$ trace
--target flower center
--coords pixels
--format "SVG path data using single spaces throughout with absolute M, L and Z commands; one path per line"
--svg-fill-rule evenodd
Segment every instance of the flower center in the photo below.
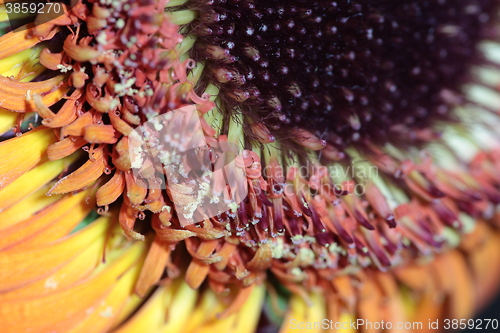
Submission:
M 230 106 L 238 105 L 246 116 L 265 123 L 277 137 L 290 137 L 289 129 L 296 126 L 310 130 L 332 142 L 342 146 L 361 139 L 383 142 L 396 138 L 413 139 L 408 129 L 419 129 L 427 127 L 437 120 L 450 120 L 449 112 L 454 98 L 467 78 L 468 66 L 478 58 L 475 46 L 481 40 L 494 5 L 493 0 L 424 1 L 289 1 L 285 3 L 275 0 L 235 1 L 231 0 L 195 1 L 184 6 L 199 12 L 199 16 L 187 26 L 185 33 L 198 36 L 197 47 L 192 50 L 192 59 L 207 63 L 212 70 L 204 74 L 199 87 L 215 82 L 221 89 L 220 97 Z

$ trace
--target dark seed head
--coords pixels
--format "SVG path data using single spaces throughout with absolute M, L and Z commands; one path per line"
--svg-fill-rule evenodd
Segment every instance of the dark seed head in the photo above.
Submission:
M 330 140 L 333 145 L 342 145 L 365 139 L 377 142 L 408 140 L 419 140 L 413 131 L 427 127 L 437 120 L 452 120 L 449 111 L 453 103 L 449 96 L 458 94 L 467 79 L 468 66 L 480 58 L 476 47 L 495 7 L 495 0 L 440 0 L 420 1 L 366 0 L 336 2 L 293 0 L 285 2 L 276 0 L 234 0 L 209 2 L 193 0 L 186 6 L 200 12 L 199 18 L 190 24 L 186 31 L 199 36 L 197 47 L 191 52 L 195 61 L 207 61 L 211 68 L 221 68 L 232 73 L 234 79 L 222 83 L 211 71 L 200 80 L 200 89 L 210 82 L 220 86 L 222 98 L 229 106 L 239 104 L 246 116 L 259 121 L 263 118 L 279 139 L 289 136 L 289 128 L 298 126 L 319 133 L 335 133 L 336 141 Z M 253 91 L 246 99 L 235 98 L 234 90 Z M 218 33 L 201 33 L 211 31 Z

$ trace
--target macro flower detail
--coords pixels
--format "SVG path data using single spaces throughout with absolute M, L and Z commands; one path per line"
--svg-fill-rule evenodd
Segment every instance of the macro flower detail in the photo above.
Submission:
M 55 18 L 39 13 L 34 23 L 24 13 L 8 17 L 6 4 L 0 4 L 0 231 L 0 316 L 5 332 L 195 332 L 213 330 L 244 332 L 302 329 L 327 317 L 333 324 L 356 321 L 414 323 L 407 331 L 430 330 L 428 320 L 470 318 L 493 297 L 500 271 L 500 224 L 497 209 L 500 199 L 500 140 L 498 136 L 500 74 L 498 4 L 493 0 L 429 1 L 425 2 L 361 1 L 338 2 L 197 0 L 76 0 L 60 5 L 65 11 Z M 385 329 L 348 326 L 353 330 L 380 332 Z M 310 329 L 336 331 L 339 327 L 314 327 Z

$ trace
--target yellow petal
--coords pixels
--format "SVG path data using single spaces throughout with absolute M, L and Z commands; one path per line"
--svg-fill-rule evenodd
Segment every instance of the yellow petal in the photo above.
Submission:
M 36 47 L 34 48 L 25 50 L 19 53 L 13 55 L 0 61 L 0 75 L 7 77 L 13 77 L 23 82 L 28 82 L 45 70 L 45 69 L 39 62 L 39 58 L 42 48 L 40 47 Z
M 68 195 L 54 204 L 22 222 L 9 228 L 3 229 L 0 239 L 0 249 L 18 249 L 29 247 L 34 248 L 38 245 L 49 243 L 69 234 L 85 217 L 94 206 L 92 202 L 87 202 L 86 198 L 90 195 L 89 191 L 84 191 L 72 196 Z
M 0 270 L 0 291 L 7 291 L 11 289 L 20 287 L 28 283 L 43 279 L 50 275 L 59 267 L 67 263 L 75 257 L 85 248 L 94 242 L 97 238 L 105 236 L 108 226 L 104 221 L 92 224 L 88 227 L 72 235 L 53 243 L 31 249 L 19 251 L 16 249 L 12 250 L 0 251 L 0 267 L 6 267 L 10 268 Z M 0 310 L 0 319 L 1 317 L 2 310 Z
M 312 303 L 309 305 L 300 297 L 296 295 L 292 295 L 289 304 L 289 309 L 281 327 L 280 333 L 290 333 L 297 332 L 299 328 L 312 333 L 317 332 L 321 332 L 321 326 L 316 325 L 316 327 L 312 326 L 310 327 L 312 328 L 305 330 L 307 323 L 321 322 L 322 319 L 326 318 L 326 309 L 322 295 L 318 293 L 313 293 L 310 298 Z
M 2 331 L 7 333 L 36 332 L 68 333 L 69 328 L 73 327 L 86 318 L 105 298 L 110 293 L 117 282 L 131 266 L 141 261 L 141 257 L 145 254 L 144 243 L 135 243 L 122 255 L 101 270 L 96 275 L 69 288 L 39 297 L 21 298 L 0 303 L 0 318 L 9 318 L 2 326 Z M 47 257 L 47 251 L 45 250 L 42 257 Z M 66 243 L 66 247 L 72 245 Z M 60 251 L 59 255 L 65 251 Z
M 54 161 L 48 161 L 27 172 L 10 184 L 0 190 L 0 211 L 1 211 L 15 204 L 36 191 L 51 181 L 65 169 L 71 160 L 71 156 L 70 158 Z
M 219 321 L 216 316 L 216 314 L 221 312 L 224 310 L 224 306 L 217 296 L 213 290 L 209 289 L 204 291 L 198 304 L 194 311 L 192 312 L 191 317 L 185 328 L 186 332 L 191 333 L 198 333 L 201 327 L 205 326 L 208 327 Z M 223 332 L 224 330 L 219 331 Z
M 30 15 L 28 14 L 19 12 L 19 13 L 12 12 L 8 14 L 7 13 L 7 9 L 4 4 L 5 3 L 10 1 L 6 0 L 0 0 L 0 22 L 8 22 L 11 20 L 16 20 L 25 18 Z
M 190 318 L 191 313 L 195 306 L 197 298 L 198 291 L 191 288 L 185 283 L 183 282 L 178 289 L 170 305 L 169 304 L 166 320 L 166 324 L 162 326 L 159 332 L 165 333 L 174 332 L 181 332 L 186 325 Z
M 140 309 L 133 316 L 117 329 L 112 332 L 115 333 L 133 333 L 140 332 L 155 333 L 159 332 L 161 326 L 165 318 L 165 313 L 172 299 L 174 290 L 172 286 L 167 287 L 161 287 L 154 292 L 154 293 Z
M 0 189 L 1 189 L 31 169 L 45 157 L 45 153 L 47 146 L 56 140 L 53 130 L 41 129 L 31 131 L 21 136 L 4 141 L 0 143 L 0 156 L 3 156 L 0 160 Z
M 113 288 L 109 294 L 103 300 L 99 301 L 88 316 L 74 327 L 66 331 L 68 333 L 101 333 L 109 332 L 109 329 L 115 325 L 121 312 L 124 311 L 124 305 L 128 297 L 133 294 L 133 288 L 139 273 L 140 265 L 136 264 L 123 275 L 117 282 L 113 284 Z
M 127 318 L 131 317 L 133 313 L 134 313 L 141 307 L 144 302 L 144 298 L 142 298 L 135 294 L 132 294 L 124 303 L 124 307 L 122 312 L 117 316 L 117 323 L 121 323 L 125 322 Z
M 47 277 L 8 292 L 0 293 L 0 302 L 7 300 L 13 300 L 24 297 L 28 298 L 33 295 L 40 296 L 53 292 L 56 290 L 62 290 L 89 276 L 97 265 L 102 261 L 103 255 L 103 250 L 105 246 L 106 237 L 98 237 L 86 248 L 82 249 L 82 252 L 78 254 L 75 258 L 55 271 L 54 273 Z M 106 219 L 104 217 L 100 219 Z
M 15 112 L 0 108 L 0 134 L 3 134 L 11 130 L 14 126 L 16 122 L 16 120 L 19 114 Z
M 338 322 L 343 323 L 350 323 L 357 320 L 353 314 L 344 313 L 340 315 L 339 320 Z M 349 325 L 344 325 L 346 326 L 341 326 L 340 329 L 339 329 L 334 332 L 339 333 L 354 333 L 357 331 L 354 329 Z
M 61 196 L 57 195 L 53 196 L 45 196 L 49 188 L 46 186 L 40 189 L 4 211 L 0 212 L 0 233 L 4 229 L 16 224 L 26 219 L 31 216 L 36 212 L 48 206 L 54 202 L 60 199 Z
M 242 305 L 245 304 L 249 297 L 252 293 L 253 289 L 257 286 L 254 284 L 247 287 L 243 288 L 240 289 L 237 294 L 235 298 L 227 308 L 222 312 L 217 314 L 217 318 L 221 319 L 226 318 L 237 312 L 241 309 Z
M 167 287 L 161 287 L 135 315 L 123 325 L 117 329 L 114 333 L 132 333 L 141 332 L 156 333 L 182 332 L 190 318 L 196 302 L 198 291 L 191 289 L 184 281 L 178 281 Z
M 211 316 L 210 313 L 214 314 L 219 313 L 220 303 L 216 298 L 215 294 L 211 291 L 205 292 L 210 294 L 207 303 L 198 306 L 195 312 L 192 316 L 196 325 L 191 325 L 192 318 L 186 331 L 194 333 L 224 332 L 245 333 L 251 333 L 255 332 L 260 317 L 265 296 L 265 288 L 262 284 L 254 287 L 246 301 L 237 312 L 223 319 L 219 319 L 215 316 Z

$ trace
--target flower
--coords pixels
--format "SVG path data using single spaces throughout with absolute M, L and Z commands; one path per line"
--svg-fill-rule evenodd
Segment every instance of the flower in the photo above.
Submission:
M 499 201 L 499 140 L 494 127 L 498 120 L 498 45 L 489 40 L 498 39 L 495 2 L 464 0 L 452 5 L 442 1 L 403 4 L 351 2 L 345 4 L 295 1 L 286 6 L 276 2 L 225 1 L 82 0 L 60 5 L 63 10 L 56 18 L 40 12 L 34 22 L 25 24 L 29 16 L 2 16 L 14 26 L 0 36 L 0 110 L 2 138 L 0 145 L 0 264 L 0 315 L 6 332 L 150 332 L 249 331 L 281 326 L 282 331 L 300 328 L 380 331 L 379 323 L 408 323 L 407 330 L 429 329 L 428 320 L 469 318 L 490 299 L 500 272 L 500 231 L 496 208 Z M 341 326 L 360 319 L 375 325 Z

